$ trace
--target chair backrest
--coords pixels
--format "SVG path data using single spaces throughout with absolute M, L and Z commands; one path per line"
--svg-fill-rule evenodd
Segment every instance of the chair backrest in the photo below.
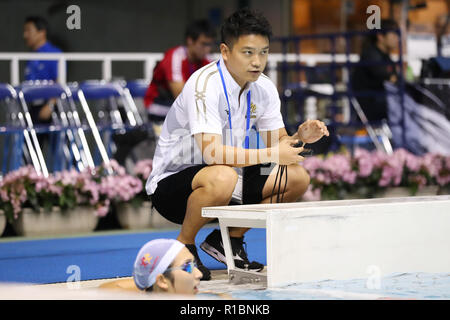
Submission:
M 32 83 L 27 83 L 18 87 L 18 91 L 9 84 L 0 84 L 0 100 L 7 100 L 7 116 L 6 114 L 7 125 L 0 131 L 6 135 L 3 147 L 2 172 L 4 173 L 8 171 L 18 169 L 22 163 L 22 159 L 25 159 L 25 163 L 32 163 L 37 172 L 48 176 L 48 171 L 37 136 L 26 104 L 24 90 L 30 100 L 37 99 L 41 99 L 40 95 L 35 91 L 27 91 Z M 25 147 L 23 144 L 25 141 Z
M 49 81 L 33 81 L 31 82 L 25 82 L 20 85 L 16 87 L 16 90 L 23 93 L 26 102 L 30 102 L 36 100 L 43 99 L 60 98 L 65 92 L 64 88 L 60 84 Z
M 85 81 L 80 84 L 79 87 L 83 92 L 86 99 L 90 100 L 91 99 L 106 99 L 110 97 L 120 97 L 120 92 L 118 89 L 117 85 L 112 83 L 108 83 L 103 81 L 89 80 L 90 81 Z
M 133 98 L 142 98 L 144 97 L 147 90 L 150 82 L 147 80 L 141 79 L 137 79 L 135 80 L 127 81 L 126 86 L 129 90 Z
M 15 98 L 17 97 L 17 93 L 15 89 L 10 85 L 5 83 L 0 83 L 0 100 L 3 100 L 7 98 Z
M 41 162 L 48 162 L 50 171 L 57 171 L 70 168 L 74 165 L 80 170 L 90 167 L 92 169 L 94 165 L 89 147 L 84 134 L 81 122 L 78 119 L 78 115 L 74 107 L 73 95 L 69 87 L 50 81 L 31 81 L 23 83 L 17 87 L 19 100 L 25 113 L 28 113 L 28 104 L 37 100 L 46 100 L 55 99 L 53 103 L 52 124 L 39 126 L 39 132 L 48 134 L 50 150 L 44 157 L 39 149 Z M 33 130 L 31 134 L 37 146 L 42 138 L 42 142 L 47 139 L 45 136 L 39 137 L 34 131 L 33 124 L 30 120 L 27 124 L 28 128 Z
M 2 128 L 2 132 L 8 131 L 9 129 L 13 130 L 13 127 L 22 128 L 26 128 L 25 123 L 22 118 L 18 117 L 20 110 L 19 105 L 17 99 L 18 95 L 16 90 L 10 84 L 4 83 L 0 83 L 0 100 L 2 103 L 2 107 L 6 107 L 0 111 L 0 121 Z
M 102 110 L 104 115 L 105 112 L 109 112 L 109 119 L 113 125 L 127 125 L 131 127 L 143 124 L 143 121 L 135 102 L 130 91 L 125 82 L 106 82 L 102 80 L 91 80 L 82 82 L 79 86 L 79 88 L 83 93 L 86 100 L 95 100 L 104 99 L 109 102 L 107 110 Z M 118 107 L 123 107 L 123 110 Z

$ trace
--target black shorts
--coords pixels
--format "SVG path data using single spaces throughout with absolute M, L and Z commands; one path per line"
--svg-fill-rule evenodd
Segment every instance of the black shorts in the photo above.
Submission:
M 187 203 L 189 197 L 192 192 L 192 180 L 199 171 L 207 165 L 193 166 L 171 175 L 158 182 L 158 185 L 155 191 L 151 196 L 152 204 L 162 216 L 170 221 L 178 224 L 182 224 L 185 216 Z M 265 183 L 269 175 L 275 164 L 270 163 L 246 167 L 243 169 L 243 204 L 259 204 L 262 200 L 262 191 Z

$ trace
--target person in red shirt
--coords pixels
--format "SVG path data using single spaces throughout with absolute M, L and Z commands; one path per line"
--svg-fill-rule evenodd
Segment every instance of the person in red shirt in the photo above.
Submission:
M 170 49 L 166 51 L 162 60 L 158 62 L 154 70 L 153 77 L 144 97 L 144 103 L 149 115 L 149 119 L 156 123 L 164 121 L 165 117 L 173 102 L 182 90 L 185 83 L 190 76 L 197 70 L 211 62 L 206 57 L 211 51 L 216 34 L 215 30 L 211 24 L 206 20 L 196 20 L 186 27 L 185 38 L 185 45 L 181 45 Z

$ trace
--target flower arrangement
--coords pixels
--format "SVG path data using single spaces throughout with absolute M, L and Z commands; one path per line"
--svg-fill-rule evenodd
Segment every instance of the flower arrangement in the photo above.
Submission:
M 143 189 L 142 181 L 138 178 L 131 175 L 127 174 L 125 168 L 119 165 L 116 160 L 110 160 L 109 165 L 102 164 L 101 166 L 97 167 L 95 171 L 92 175 L 92 178 L 95 182 L 98 188 L 99 199 L 103 204 L 97 209 L 101 215 L 106 215 L 112 201 L 116 204 L 129 202 L 133 202 L 137 195 L 141 193 Z M 108 169 L 112 169 L 113 174 L 108 174 Z
M 96 213 L 100 218 L 108 213 L 111 202 L 118 203 L 132 201 L 136 195 L 142 192 L 143 186 L 140 179 L 127 174 L 124 168 L 118 165 L 115 160 L 111 160 L 108 167 L 104 164 L 92 171 L 88 170 L 80 172 L 74 170 L 57 172 L 46 177 L 37 173 L 32 166 L 22 167 L 5 175 L 0 182 L 0 207 L 10 221 L 17 219 L 23 208 L 29 207 L 38 212 L 40 207 L 50 212 L 53 206 L 60 207 L 63 211 L 80 206 L 91 206 L 96 209 Z M 108 174 L 108 168 L 112 169 L 113 174 Z
M 131 176 L 115 160 L 111 160 L 108 165 L 102 165 L 91 171 L 87 170 L 80 172 L 74 170 L 58 172 L 45 177 L 37 173 L 32 166 L 26 166 L 6 174 L 0 182 L 0 209 L 4 211 L 10 221 L 17 219 L 23 208 L 28 207 L 38 211 L 40 207 L 50 211 L 53 206 L 60 207 L 63 211 L 80 206 L 90 206 L 96 208 L 96 214 L 100 217 L 107 215 L 111 204 L 130 203 L 136 208 L 149 199 L 144 187 L 152 169 L 152 159 L 146 159 L 136 163 Z M 303 165 L 309 173 L 311 180 L 310 185 L 302 200 L 327 200 L 342 199 L 351 194 L 356 194 L 362 198 L 371 198 L 381 190 L 392 187 L 408 187 L 412 195 L 425 186 L 436 185 L 443 189 L 450 189 L 450 157 L 432 153 L 416 156 L 403 149 L 397 149 L 391 156 L 377 151 L 370 152 L 364 149 L 356 149 L 352 157 L 348 152 L 306 158 Z
M 356 149 L 353 156 L 348 153 L 332 154 L 326 157 L 309 157 L 302 163 L 310 175 L 311 183 L 309 188 L 303 197 L 304 200 L 328 200 L 343 199 L 349 194 L 356 194 L 362 198 L 372 198 L 378 191 L 391 187 L 408 187 L 412 196 L 424 187 L 431 185 L 437 185 L 443 188 L 448 188 L 450 184 L 450 157 L 432 153 L 421 156 L 417 156 L 403 149 L 398 149 L 391 155 L 376 151 L 371 152 L 364 149 Z
M 2 181 L 0 181 L 0 207 L 5 213 L 9 220 L 17 219 L 19 214 L 23 208 L 28 207 L 32 208 L 37 212 L 41 206 L 48 211 L 54 206 L 58 206 L 64 210 L 74 208 L 76 205 L 85 201 L 85 196 L 89 196 L 89 189 L 85 189 L 84 186 L 89 186 L 88 182 L 84 181 L 85 175 L 80 175 L 75 171 L 68 171 L 59 173 L 48 177 L 38 174 L 32 166 L 26 166 L 6 174 Z

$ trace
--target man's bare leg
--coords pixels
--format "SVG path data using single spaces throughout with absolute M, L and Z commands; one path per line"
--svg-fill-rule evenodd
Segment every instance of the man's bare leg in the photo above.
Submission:
M 231 199 L 234 188 L 237 182 L 237 174 L 232 167 L 220 165 L 212 165 L 201 169 L 194 177 L 192 184 L 193 191 L 188 199 L 186 213 L 181 229 L 180 234 L 176 239 L 185 244 L 194 244 L 197 233 L 203 226 L 212 220 L 201 216 L 201 211 L 203 207 L 228 205 Z
M 296 202 L 306 191 L 308 187 L 310 182 L 310 178 L 306 170 L 302 166 L 297 164 L 287 166 L 288 174 L 288 180 L 286 190 L 283 194 L 283 203 Z M 272 198 L 272 203 L 276 203 L 276 199 L 277 197 L 276 192 L 272 197 L 272 193 L 278 168 L 278 165 L 273 168 L 273 169 L 263 188 L 262 192 L 263 196 L 261 203 L 270 203 Z M 284 189 L 285 175 L 282 176 L 281 183 L 281 189 Z M 278 189 L 278 184 L 277 184 L 275 191 L 275 193 Z

